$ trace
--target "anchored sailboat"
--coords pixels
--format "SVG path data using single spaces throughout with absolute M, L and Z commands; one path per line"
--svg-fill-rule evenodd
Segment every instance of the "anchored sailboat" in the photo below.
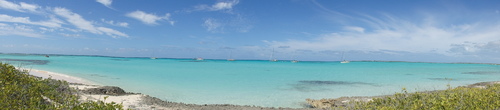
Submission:
M 272 53 L 270 57 L 270 61 L 273 62 L 279 61 L 278 60 L 274 58 L 274 49 L 273 47 Z
M 295 52 L 294 52 L 291 59 L 293 59 L 291 61 L 292 63 L 296 63 L 299 62 L 299 61 L 295 59 Z
M 226 60 L 228 61 L 235 61 L 235 59 L 232 59 L 232 50 L 229 55 L 229 59 Z
M 342 58 L 340 63 L 350 63 L 350 61 L 345 60 L 344 57 L 344 52 L 342 52 Z

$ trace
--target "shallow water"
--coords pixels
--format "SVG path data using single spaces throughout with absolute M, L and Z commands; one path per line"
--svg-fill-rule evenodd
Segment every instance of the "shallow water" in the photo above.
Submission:
M 452 86 L 460 86 L 479 82 L 500 80 L 500 66 L 484 64 L 453 64 L 431 63 L 385 62 L 354 62 L 343 64 L 336 62 L 301 62 L 297 63 L 285 62 L 253 61 L 236 61 L 214 60 L 197 61 L 190 59 L 165 59 L 131 58 L 88 56 L 61 56 L 53 55 L 47 58 L 42 55 L 0 54 L 0 61 L 20 65 L 24 67 L 61 73 L 82 78 L 104 85 L 119 86 L 130 92 L 137 92 L 146 94 L 170 101 L 197 104 L 224 104 L 253 105 L 271 107 L 289 107 L 300 108 L 307 98 L 319 99 L 324 98 L 335 98 L 343 96 L 369 96 L 390 94 L 400 92 L 403 87 L 411 91 L 437 90 L 447 88 L 448 84 Z

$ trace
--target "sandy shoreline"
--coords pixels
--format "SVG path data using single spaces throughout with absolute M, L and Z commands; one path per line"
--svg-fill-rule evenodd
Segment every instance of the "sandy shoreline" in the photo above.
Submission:
M 35 76 L 45 78 L 49 78 L 58 80 L 62 80 L 66 81 L 70 83 L 70 87 L 75 88 L 79 90 L 85 90 L 87 89 L 101 87 L 101 86 L 93 82 L 80 78 L 63 74 L 47 71 L 42 70 L 30 69 L 28 74 Z M 97 100 L 102 100 L 106 102 L 108 103 L 113 102 L 118 103 L 122 103 L 125 109 L 131 108 L 132 109 L 142 109 L 147 108 L 149 107 L 135 108 L 136 107 L 141 107 L 139 104 L 141 100 L 141 99 L 144 95 L 140 94 L 124 95 L 120 96 L 102 95 L 81 94 L 81 99 L 88 100 L 96 101 Z M 105 100 L 103 100 L 105 96 L 109 97 Z
M 44 78 L 48 78 L 50 77 L 51 79 L 64 80 L 70 83 L 78 83 L 90 85 L 98 85 L 95 83 L 90 81 L 77 77 L 72 76 L 59 73 L 52 72 L 48 71 L 32 69 L 25 69 L 23 70 L 28 70 L 30 75 L 32 75 Z

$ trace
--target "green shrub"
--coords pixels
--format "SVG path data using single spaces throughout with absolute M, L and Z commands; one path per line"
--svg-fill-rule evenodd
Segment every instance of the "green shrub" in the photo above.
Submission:
M 26 71 L 21 71 L 17 69 L 13 66 L 5 63 L 0 63 L 0 108 L 5 109 L 73 109 L 84 109 L 99 110 L 106 109 L 104 110 L 122 109 L 122 105 L 114 103 L 105 103 L 102 101 L 96 101 L 98 102 L 91 101 L 79 102 L 78 100 L 77 91 L 69 87 L 67 82 L 65 81 L 49 79 L 43 79 L 28 75 Z
M 471 88 L 463 87 L 451 88 L 442 91 L 424 92 L 408 93 L 404 88 L 402 93 L 396 93 L 395 95 L 382 98 L 377 98 L 372 101 L 368 102 L 356 102 L 354 109 L 360 109 L 395 110 L 415 110 L 428 109 L 437 110 L 435 109 L 444 110 L 495 110 L 500 109 L 500 84 L 496 84 L 494 85 L 490 85 L 485 88 Z

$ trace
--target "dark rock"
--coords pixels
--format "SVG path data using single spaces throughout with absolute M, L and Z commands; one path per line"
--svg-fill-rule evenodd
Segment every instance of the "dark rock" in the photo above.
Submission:
M 89 94 L 93 94 L 108 95 L 125 95 L 129 93 L 127 93 L 122 89 L 118 87 L 114 86 L 104 86 L 102 87 L 95 88 L 85 89 L 87 90 L 82 90 L 83 93 Z

